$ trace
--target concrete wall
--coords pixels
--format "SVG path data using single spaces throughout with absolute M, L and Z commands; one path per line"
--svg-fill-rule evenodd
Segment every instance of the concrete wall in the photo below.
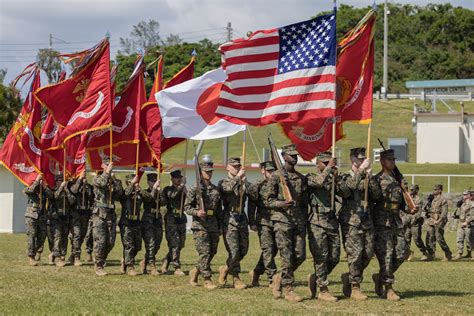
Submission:
M 24 186 L 4 167 L 0 165 L 0 233 L 25 232 L 24 222 L 24 218 L 27 202 L 27 198 L 22 192 Z

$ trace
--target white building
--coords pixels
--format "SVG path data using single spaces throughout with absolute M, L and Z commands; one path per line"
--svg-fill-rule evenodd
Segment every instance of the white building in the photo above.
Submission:
M 22 192 L 24 185 L 17 179 L 2 165 L 0 165 L 0 233 L 25 232 L 25 220 L 24 216 L 26 211 L 27 199 L 26 197 Z

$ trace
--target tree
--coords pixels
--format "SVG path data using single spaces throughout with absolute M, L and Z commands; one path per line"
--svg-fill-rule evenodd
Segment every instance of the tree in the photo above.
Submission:
M 169 34 L 165 41 L 162 41 L 162 45 L 165 46 L 169 46 L 178 45 L 182 43 L 182 39 L 178 36 L 180 35 Z
M 155 20 L 151 19 L 148 21 L 141 21 L 136 25 L 133 26 L 133 29 L 130 34 L 130 38 L 120 38 L 120 45 L 123 47 L 121 52 L 129 55 L 133 53 L 138 49 L 143 49 L 147 50 L 152 47 L 160 44 L 161 40 L 159 33 L 159 22 Z
M 5 77 L 7 73 L 7 69 L 0 69 L 0 84 L 3 84 Z
M 0 112 L 0 143 L 4 142 L 6 136 L 10 130 L 20 111 L 22 104 L 21 100 L 19 96 L 19 92 L 13 88 L 8 86 L 4 86 L 3 83 L 0 83 L 0 102 L 2 110 Z
M 51 49 L 40 49 L 37 55 L 37 63 L 40 68 L 46 73 L 49 84 L 54 83 L 58 81 L 60 77 L 62 70 L 61 65 L 61 61 L 59 58 L 59 52 Z

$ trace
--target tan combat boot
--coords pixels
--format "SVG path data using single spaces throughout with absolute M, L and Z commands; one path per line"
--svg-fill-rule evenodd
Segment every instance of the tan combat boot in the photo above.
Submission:
M 41 259 L 41 253 L 39 252 L 37 252 L 35 258 L 35 260 L 39 262 Z
M 131 264 L 127 266 L 127 274 L 130 276 L 137 276 L 138 274 L 135 269 L 133 264 Z
M 125 274 L 126 272 L 126 268 L 125 264 L 124 259 L 121 259 L 121 261 L 120 270 L 121 274 Z
M 193 286 L 197 286 L 198 284 L 198 277 L 200 273 L 200 272 L 196 267 L 189 272 L 190 280 L 190 285 Z
M 185 276 L 186 274 L 179 268 L 175 268 L 174 275 L 179 276 Z
M 233 284 L 234 288 L 239 290 L 247 288 L 247 285 L 238 277 L 240 276 L 233 276 Z
M 452 259 L 453 261 L 457 261 L 463 258 L 462 256 L 462 252 L 460 255 L 459 253 L 454 257 Z
M 376 273 L 372 275 L 372 277 L 374 284 L 374 290 L 379 297 L 382 297 L 384 293 L 383 292 L 383 285 L 381 281 L 379 273 Z
M 297 295 L 294 291 L 293 287 L 291 286 L 285 286 L 284 293 L 284 297 L 287 301 L 292 302 L 300 302 L 304 299 L 303 298 Z
M 451 261 L 452 258 L 452 254 L 449 252 L 447 252 L 442 260 L 442 261 L 447 262 L 447 261 Z
M 96 265 L 95 268 L 95 272 L 97 276 L 106 276 L 107 274 L 107 272 L 105 272 L 102 266 L 100 266 Z
M 80 257 L 75 257 L 74 260 L 74 264 L 73 262 L 74 266 L 78 267 L 81 266 L 82 266 L 82 261 L 81 263 Z
M 227 277 L 228 271 L 229 270 L 227 266 L 220 266 L 218 270 L 219 270 L 219 276 L 218 281 L 221 286 L 223 286 L 225 285 L 227 281 Z
M 317 286 L 316 281 L 317 283 L 317 278 L 315 273 L 311 273 L 313 274 L 309 274 L 307 279 L 308 281 L 308 287 L 310 291 L 311 297 L 311 298 L 315 298 L 317 293 Z
M 140 268 L 142 272 L 142 274 L 146 274 L 148 273 L 147 268 L 147 264 L 145 259 L 144 259 L 140 261 L 139 264 Z
M 38 262 L 36 261 L 34 256 L 30 256 L 28 257 L 29 263 L 29 265 L 32 266 L 37 266 L 38 264 Z
M 61 256 L 59 260 L 56 262 L 56 266 L 59 267 L 64 267 L 66 264 L 65 257 L 63 256 Z
M 423 253 L 422 257 L 418 260 L 424 262 L 426 261 L 430 261 L 428 260 L 429 258 L 427 253 Z
M 153 276 L 158 276 L 162 274 L 161 272 L 157 270 L 155 262 L 151 262 L 153 263 L 150 263 L 150 274 Z
M 392 301 L 398 301 L 400 300 L 400 296 L 393 290 L 392 285 L 387 284 L 385 287 L 385 289 L 387 300 Z
M 217 288 L 218 287 L 214 284 L 213 283 L 210 277 L 206 277 L 204 281 L 204 288 L 209 289 L 207 290 L 212 290 Z
M 409 262 L 411 262 L 413 259 L 414 252 L 410 250 L 407 260 Z
M 167 258 L 165 258 L 162 260 L 161 271 L 163 274 L 167 274 L 168 272 L 169 262 Z
M 48 256 L 48 264 L 50 265 L 54 265 L 55 263 L 55 258 L 53 254 L 51 252 Z
M 91 253 L 88 253 L 86 258 L 86 262 L 89 263 L 93 262 L 93 258 Z
M 360 301 L 366 300 L 368 299 L 367 295 L 366 295 L 361 291 L 360 286 L 359 284 L 352 284 L 350 298 L 355 300 Z
M 260 286 L 259 281 L 259 277 L 261 276 L 254 271 L 256 270 L 251 270 L 249 273 L 251 281 L 251 286 L 254 287 L 258 287 Z
M 343 289 L 342 290 L 345 297 L 351 297 L 351 285 L 349 279 L 349 273 L 343 273 L 341 276 L 341 280 L 343 287 Z
M 282 294 L 282 290 L 281 281 L 282 280 L 281 273 L 278 273 L 274 275 L 273 280 L 272 294 L 275 299 L 281 298 Z
M 322 286 L 324 287 L 320 287 L 320 291 L 318 295 L 318 300 L 320 300 L 330 302 L 336 302 L 338 301 L 337 297 L 333 296 L 329 291 L 328 287 L 326 286 Z

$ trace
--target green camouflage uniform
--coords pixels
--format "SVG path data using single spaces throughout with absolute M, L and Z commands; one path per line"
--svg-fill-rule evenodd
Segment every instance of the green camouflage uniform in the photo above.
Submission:
M 40 181 L 34 181 L 31 185 L 25 188 L 23 192 L 28 196 L 28 204 L 25 215 L 25 225 L 27 236 L 27 255 L 30 257 L 35 257 L 37 253 L 42 253 L 43 247 L 47 234 L 46 230 L 47 228 L 47 210 L 48 200 L 53 199 L 53 192 L 47 187 L 41 187 Z
M 112 249 L 115 243 L 116 233 L 116 225 L 115 202 L 121 199 L 123 192 L 122 184 L 120 180 L 112 178 L 110 174 L 103 172 L 95 177 L 93 183 L 95 200 L 92 215 L 92 227 L 94 243 L 94 256 L 97 267 L 103 267 L 108 254 Z
M 54 189 L 54 201 L 51 213 L 50 225 L 54 236 L 53 257 L 65 257 L 67 252 L 67 248 L 69 229 L 69 222 L 70 214 L 75 207 L 76 199 L 74 195 L 69 188 L 71 183 L 69 181 L 67 186 L 62 189 L 59 186 Z
M 428 224 L 426 238 L 426 245 L 427 251 L 429 255 L 434 256 L 436 248 L 436 243 L 437 241 L 447 257 L 451 257 L 451 252 L 449 247 L 446 242 L 444 236 L 444 228 L 447 222 L 448 211 L 448 207 L 447 200 L 440 194 L 433 199 L 432 203 L 427 215 L 428 218 L 427 223 Z M 439 220 L 441 219 L 440 224 L 434 223 Z
M 422 206 L 422 202 L 418 194 L 412 196 L 414 204 L 419 208 L 416 214 L 412 214 L 404 213 L 402 218 L 404 226 L 405 235 L 406 243 L 409 250 L 411 246 L 412 237 L 415 243 L 415 244 L 424 255 L 427 255 L 426 247 L 422 239 L 422 235 L 423 217 L 421 216 Z
M 202 196 L 204 201 L 204 205 L 207 216 L 203 218 L 198 217 L 199 204 L 196 193 L 196 186 L 191 187 L 186 198 L 184 209 L 187 214 L 193 217 L 192 225 L 193 237 L 195 241 L 195 246 L 199 256 L 196 268 L 202 275 L 205 279 L 211 277 L 211 262 L 217 251 L 219 239 L 219 234 L 222 230 L 223 223 L 222 204 L 222 200 L 218 188 L 211 183 L 206 186 L 203 181 L 202 186 Z
M 308 196 L 310 208 L 308 221 L 309 225 L 308 229 L 309 245 L 313 258 L 314 268 L 317 280 L 317 286 L 321 288 L 329 285 L 328 276 L 339 262 L 340 254 L 340 248 L 339 225 L 335 210 L 331 205 L 332 183 L 334 175 L 330 167 L 326 167 L 321 173 L 318 168 L 316 173 L 307 174 L 308 190 Z
M 160 210 L 157 206 L 159 190 L 154 191 L 150 187 L 145 190 L 149 196 L 153 197 L 150 199 L 148 198 L 143 200 L 144 211 L 141 220 L 141 233 L 145 246 L 145 264 L 155 264 L 156 260 L 156 255 L 159 251 L 163 235 L 163 222 Z M 162 205 L 163 201 L 160 201 L 160 205 Z
M 187 218 L 185 213 L 180 209 L 182 196 L 186 197 L 186 194 L 183 192 L 184 186 L 178 187 L 171 185 L 164 188 L 162 194 L 162 201 L 167 210 L 165 217 L 165 222 L 166 238 L 168 245 L 168 252 L 166 258 L 167 262 L 172 265 L 176 269 L 181 267 L 180 257 L 181 249 L 183 249 L 185 245 L 186 235 L 186 228 Z
M 472 251 L 472 240 L 474 220 L 474 201 L 469 199 L 465 200 L 459 209 L 459 214 L 458 212 L 459 219 L 457 233 L 457 250 L 458 254 L 462 255 L 464 246 L 465 243 L 469 255 Z M 466 221 L 467 226 L 462 226 L 460 225 Z
M 389 285 L 393 284 L 395 278 L 394 274 L 405 259 L 408 249 L 405 238 L 403 229 L 403 225 L 400 212 L 405 211 L 405 205 L 402 191 L 398 182 L 393 176 L 381 172 L 375 176 L 379 184 L 380 184 L 382 195 L 376 203 L 373 214 L 373 218 L 375 229 L 375 253 L 379 263 L 380 271 L 379 273 L 382 284 Z
M 92 213 L 92 207 L 94 202 L 93 187 L 89 183 L 82 184 L 80 180 L 77 180 L 71 187 L 71 191 L 75 196 L 77 202 L 74 209 L 70 213 L 70 224 L 72 256 L 76 258 L 80 258 L 82 244 L 85 238 L 90 225 L 89 224 Z

